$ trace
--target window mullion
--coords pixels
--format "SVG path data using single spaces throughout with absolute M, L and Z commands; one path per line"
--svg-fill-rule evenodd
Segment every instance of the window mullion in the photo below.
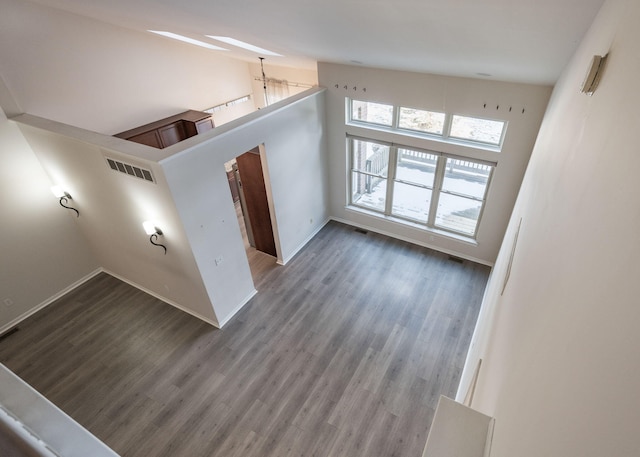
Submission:
M 445 169 L 447 159 L 443 155 L 439 155 L 437 159 L 436 173 L 434 179 L 434 183 L 431 202 L 429 212 L 429 216 L 427 224 L 430 227 L 434 227 L 435 223 L 436 214 L 438 207 L 438 203 L 443 182 L 444 179 Z
M 448 139 L 450 136 L 450 132 L 452 121 L 452 115 L 448 113 L 445 113 L 445 118 L 444 122 L 442 135 L 443 139 Z
M 387 178 L 387 189 L 385 207 L 385 215 L 391 215 L 392 210 L 392 206 L 394 187 L 396 174 L 397 158 L 397 146 L 392 145 L 389 150 L 389 160 Z

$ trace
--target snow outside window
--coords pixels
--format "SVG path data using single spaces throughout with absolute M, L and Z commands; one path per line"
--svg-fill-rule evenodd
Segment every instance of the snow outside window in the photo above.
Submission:
M 393 115 L 394 107 L 391 105 L 382 104 L 378 103 L 352 100 L 351 107 L 351 119 L 356 121 L 381 125 L 391 127 L 393 123 Z
M 351 149 L 352 153 L 351 162 L 352 173 L 351 180 L 351 201 L 362 207 L 379 211 L 384 212 L 386 207 L 386 195 L 389 161 L 389 156 L 390 146 L 369 141 L 362 141 L 357 139 L 353 139 Z
M 449 137 L 454 138 L 482 143 L 485 143 L 497 146 L 501 144 L 505 127 L 505 122 L 501 121 L 490 120 L 456 115 L 452 115 L 452 119 Z
M 443 135 L 445 123 L 445 114 L 443 113 L 400 107 L 399 112 L 398 128 L 438 135 Z

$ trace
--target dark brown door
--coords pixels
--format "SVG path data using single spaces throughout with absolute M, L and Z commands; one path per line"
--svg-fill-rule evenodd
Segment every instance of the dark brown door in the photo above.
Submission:
M 250 222 L 256 249 L 276 257 L 277 256 L 274 239 L 263 173 L 258 147 L 252 150 L 236 158 L 240 179 L 246 202 L 246 209 Z

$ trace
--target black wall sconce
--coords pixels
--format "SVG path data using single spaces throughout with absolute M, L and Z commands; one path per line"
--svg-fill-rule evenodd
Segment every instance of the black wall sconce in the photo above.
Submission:
M 158 237 L 164 233 L 157 227 L 156 227 L 155 223 L 151 221 L 143 221 L 143 227 L 147 235 L 150 235 L 150 241 L 153 245 L 161 247 L 164 249 L 164 253 L 166 256 L 167 250 L 166 246 L 160 243 L 157 243 Z
M 79 211 L 75 208 L 69 205 L 69 200 L 73 200 L 70 194 L 62 189 L 60 186 L 54 186 L 50 188 L 52 192 L 59 200 L 59 204 L 63 207 L 71 210 L 75 212 L 77 216 L 75 217 L 79 217 Z

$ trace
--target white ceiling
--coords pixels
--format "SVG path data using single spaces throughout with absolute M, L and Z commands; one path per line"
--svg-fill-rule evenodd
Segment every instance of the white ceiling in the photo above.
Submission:
M 40 3 L 140 31 L 163 30 L 218 44 L 204 35 L 229 36 L 280 53 L 285 57 L 267 57 L 266 64 L 314 68 L 317 61 L 363 65 L 373 67 L 541 84 L 554 83 L 605 0 L 269 0 L 35 0 Z M 258 61 L 256 54 L 235 50 L 224 55 Z

